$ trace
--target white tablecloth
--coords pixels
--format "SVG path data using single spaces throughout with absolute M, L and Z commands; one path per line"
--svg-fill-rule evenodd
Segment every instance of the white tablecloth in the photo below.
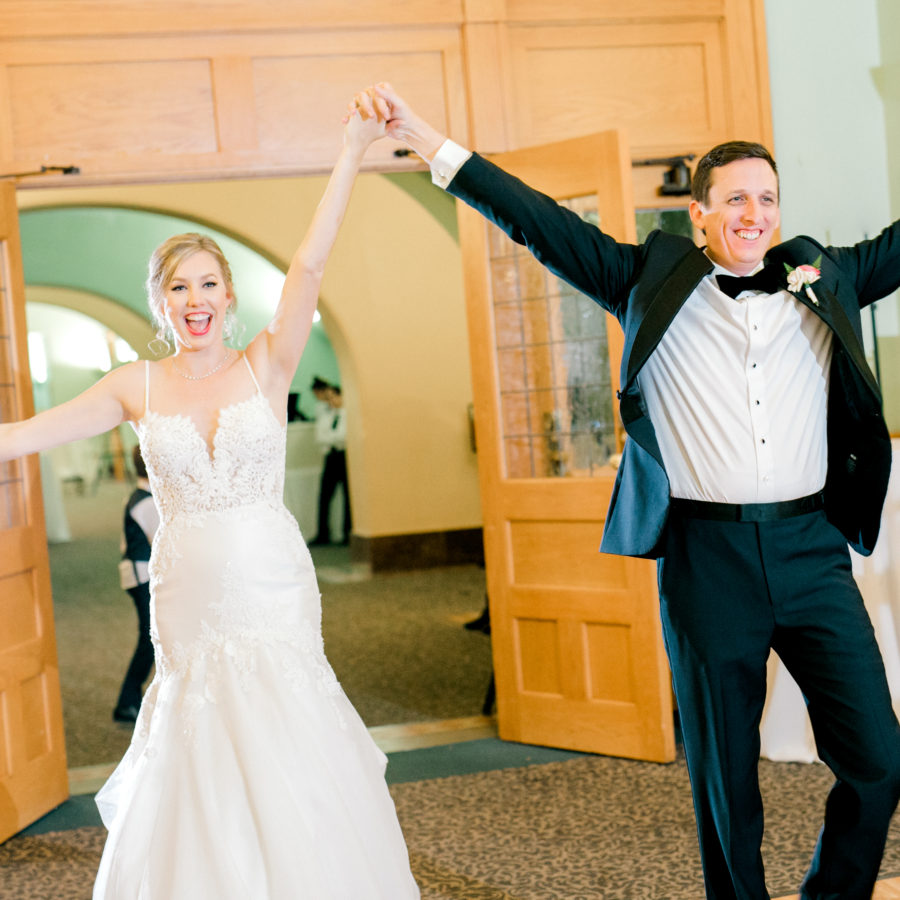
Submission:
M 297 520 L 304 538 L 308 540 L 316 535 L 318 518 L 318 501 L 324 457 L 321 448 L 315 443 L 315 426 L 313 422 L 297 421 L 288 424 L 287 431 L 286 466 L 284 492 L 284 503 Z M 343 487 L 339 487 L 332 501 L 329 517 L 331 535 L 336 536 L 343 533 L 343 514 L 342 495 Z
M 62 487 L 54 467 L 52 457 L 46 453 L 41 453 L 39 457 L 46 532 L 48 543 L 59 543 L 71 541 L 71 535 L 62 495 Z
M 893 465 L 878 542 L 872 555 L 863 557 L 851 551 L 854 575 L 868 610 L 884 660 L 895 709 L 900 715 L 900 439 L 893 440 Z M 760 730 L 762 743 L 761 755 L 774 760 L 811 762 L 818 759 L 803 698 L 797 685 L 775 653 L 770 656 L 768 674 L 768 695 Z

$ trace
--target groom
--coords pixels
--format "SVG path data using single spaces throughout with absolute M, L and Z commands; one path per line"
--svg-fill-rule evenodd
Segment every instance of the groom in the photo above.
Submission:
M 900 222 L 853 248 L 826 247 L 805 236 L 771 247 L 779 221 L 779 185 L 775 163 L 764 146 L 736 141 L 715 147 L 697 164 L 689 216 L 707 239 L 702 251 L 686 238 L 655 231 L 639 246 L 621 244 L 487 161 L 451 142 L 420 118 L 388 84 L 359 93 L 354 102 L 364 115 L 386 118 L 387 133 L 404 141 L 430 164 L 434 182 L 481 212 L 554 272 L 616 315 L 625 332 L 619 404 L 627 439 L 600 548 L 608 553 L 657 558 L 662 624 L 678 703 L 699 834 L 707 896 L 716 900 L 768 898 L 760 850 L 764 816 L 758 787 L 759 725 L 765 698 L 767 657 L 774 647 L 805 694 L 819 754 L 836 775 L 813 859 L 801 889 L 804 900 L 862 900 L 871 896 L 900 787 L 900 734 L 873 631 L 851 573 L 848 544 L 866 555 L 874 548 L 889 474 L 891 447 L 877 386 L 863 356 L 860 309 L 900 287 Z

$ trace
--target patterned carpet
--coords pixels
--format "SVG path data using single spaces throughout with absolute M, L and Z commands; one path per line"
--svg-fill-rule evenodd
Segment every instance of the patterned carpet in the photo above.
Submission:
M 687 775 L 682 760 L 667 766 L 584 755 L 522 767 L 522 748 L 495 740 L 392 755 L 392 790 L 424 900 L 701 900 L 703 893 Z M 490 672 L 490 640 L 460 626 L 482 609 L 485 574 L 476 567 L 465 567 L 381 576 L 362 582 L 322 578 L 326 651 L 345 689 L 368 725 L 479 715 Z M 116 761 L 127 746 L 129 733 L 110 722 L 110 711 L 134 641 L 135 613 L 115 582 L 117 512 L 121 499 L 118 491 L 105 506 L 84 509 L 78 521 L 80 540 L 50 548 L 69 764 L 74 767 Z M 84 815 L 47 833 L 27 832 L 0 845 L 0 900 L 88 900 L 105 836 L 103 828 L 80 825 L 95 820 Z M 811 853 L 831 778 L 824 766 L 762 761 L 761 778 L 767 813 L 764 853 L 772 896 L 796 892 Z M 900 826 L 891 832 L 882 875 L 900 875 Z M 345 561 L 326 550 L 316 561 L 321 573 L 339 576 Z M 441 753 L 467 757 L 465 766 L 432 764 Z
M 700 900 L 703 895 L 688 784 L 683 761 L 661 765 L 581 755 L 567 761 L 396 784 L 391 789 L 409 847 L 413 870 L 425 900 Z M 772 896 L 796 892 L 812 849 L 831 776 L 822 765 L 761 762 L 761 781 L 768 815 L 764 854 Z M 15 837 L 0 847 L 0 900 L 84 900 L 88 897 L 104 839 L 103 828 L 89 827 L 40 835 Z M 900 826 L 893 826 L 881 875 L 900 874 Z

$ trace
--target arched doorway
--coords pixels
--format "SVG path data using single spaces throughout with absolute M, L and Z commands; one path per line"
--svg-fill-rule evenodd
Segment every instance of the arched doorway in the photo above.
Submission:
M 440 301 L 459 278 L 456 258 L 448 254 L 446 242 L 453 242 L 452 231 L 423 208 L 415 190 L 399 189 L 390 179 L 370 175 L 359 187 L 373 196 L 376 219 L 345 223 L 344 233 L 358 228 L 328 267 L 336 276 L 320 304 L 335 360 L 331 369 L 324 363 L 311 366 L 311 374 L 340 379 L 362 414 L 356 421 L 365 438 L 356 460 L 367 459 L 351 477 L 354 487 L 370 488 L 369 518 L 376 533 L 422 531 L 478 525 L 477 487 L 466 413 L 469 398 L 463 310 Z M 101 198 L 74 190 L 75 205 L 55 190 L 45 203 L 25 204 L 21 212 L 26 269 L 31 291 L 72 291 L 104 301 L 147 322 L 142 285 L 147 256 L 158 242 L 176 231 L 203 230 L 220 239 L 234 266 L 242 314 L 246 314 L 254 299 L 243 287 L 254 280 L 238 266 L 242 248 L 282 269 L 286 254 L 261 251 L 233 228 L 236 221 L 245 217 L 247 233 L 259 233 L 248 215 L 223 215 L 233 193 L 270 196 L 271 184 L 169 185 L 147 188 L 105 189 Z M 474 687 L 471 697 L 448 713 L 435 710 L 431 699 L 417 695 L 415 703 L 400 703 L 391 696 L 396 684 L 416 683 L 421 696 L 426 684 L 409 674 L 409 656 L 418 664 L 425 643 L 419 636 L 391 636 L 397 647 L 388 653 L 372 648 L 374 672 L 360 679 L 365 707 L 377 706 L 380 716 L 363 715 L 367 722 L 382 724 L 474 715 L 480 711 L 489 673 L 489 642 L 460 628 L 463 622 L 482 607 L 482 572 L 477 569 L 469 578 L 474 586 L 462 609 L 434 608 L 445 630 L 444 649 L 453 665 L 439 665 L 454 689 L 440 689 L 443 704 L 464 700 L 454 665 L 466 671 Z M 112 558 L 93 571 L 109 572 L 110 590 L 116 596 L 126 638 L 98 667 L 100 683 L 85 686 L 73 704 L 97 704 L 96 721 L 108 723 L 111 703 L 130 651 L 133 611 L 117 587 Z M 353 623 L 379 613 L 358 596 L 336 598 L 327 584 L 322 590 L 332 601 L 326 615 L 340 605 Z M 87 233 L 86 221 L 95 215 L 102 222 L 70 269 L 55 249 Z M 338 636 L 338 654 L 352 660 L 362 655 L 355 623 Z M 365 267 L 371 260 L 389 273 L 390 285 L 362 294 L 371 281 Z M 159 232 L 141 236 L 138 223 L 121 217 L 143 216 L 162 217 Z M 358 326 L 358 312 L 347 313 L 350 301 L 369 306 L 374 320 Z M 193 205 L 210 210 L 219 227 L 183 214 Z M 423 245 L 433 242 L 432 229 L 443 243 L 424 252 L 416 248 L 420 235 Z M 177 202 L 196 187 L 203 202 Z M 302 185 L 307 196 L 318 198 L 319 185 Z M 91 616 L 74 633 L 89 637 Z M 281 222 L 284 216 L 268 209 L 270 222 Z M 131 191 L 141 194 L 138 205 L 129 206 Z M 394 469 L 403 469 L 400 495 Z M 106 763 L 121 755 L 118 751 L 96 761 Z M 421 594 L 429 585 L 416 583 L 414 590 Z M 142 352 L 148 341 L 134 340 Z M 123 286 L 112 290 L 117 275 Z M 359 333 L 347 326 L 351 317 Z
M 72 205 L 28 208 L 20 216 L 28 327 L 36 410 L 62 403 L 83 391 L 113 367 L 136 358 L 153 358 L 158 349 L 147 309 L 143 281 L 151 250 L 172 233 L 203 230 L 220 244 L 231 262 L 238 294 L 241 331 L 235 343 L 242 345 L 268 322 L 280 296 L 284 273 L 274 262 L 233 235 L 188 218 L 160 211 L 122 206 Z M 122 504 L 131 491 L 134 476 L 130 452 L 137 440 L 131 427 L 124 425 L 102 436 L 62 446 L 41 454 L 42 483 L 53 580 L 65 722 L 70 758 L 75 766 L 109 762 L 121 756 L 129 738 L 110 721 L 110 708 L 133 647 L 134 615 L 127 596 L 119 589 L 117 571 Z M 320 462 L 310 424 L 299 421 L 289 426 L 290 465 L 286 474 L 286 499 L 306 532 L 313 527 Z M 309 387 L 314 375 L 341 382 L 336 356 L 321 321 L 316 322 L 294 381 L 301 412 L 312 419 L 315 401 Z M 108 644 L 95 639 L 100 629 L 113 636 Z

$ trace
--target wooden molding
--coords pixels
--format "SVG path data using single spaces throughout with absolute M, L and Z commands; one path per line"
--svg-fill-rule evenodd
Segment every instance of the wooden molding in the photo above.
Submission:
M 438 128 L 465 145 L 489 154 L 619 127 L 629 132 L 631 155 L 639 158 L 701 153 L 719 141 L 739 136 L 771 143 L 763 0 L 634 0 L 625 8 L 616 0 L 415 0 L 392 6 L 370 0 L 274 0 L 258 7 L 234 0 L 123 0 L 113 6 L 98 0 L 0 0 L 0 173 L 22 172 L 48 164 L 79 165 L 79 177 L 41 177 L 41 186 L 329 172 L 340 144 L 340 119 L 348 99 L 364 85 L 387 79 Z M 378 143 L 367 156 L 366 168 L 388 172 L 422 167 L 417 157 L 395 157 L 396 142 Z M 661 173 L 635 172 L 636 202 L 653 201 Z M 677 205 L 667 198 L 654 205 Z

